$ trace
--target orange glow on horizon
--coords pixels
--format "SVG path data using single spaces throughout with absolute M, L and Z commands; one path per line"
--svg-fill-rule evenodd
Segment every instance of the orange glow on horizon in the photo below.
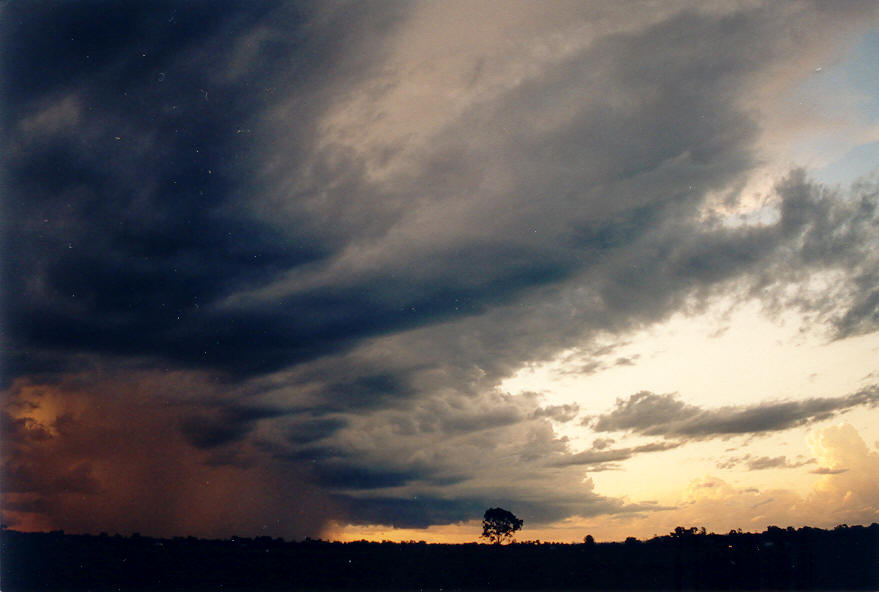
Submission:
M 423 541 L 430 544 L 446 544 L 487 543 L 486 539 L 480 537 L 482 530 L 481 521 L 474 520 L 463 523 L 433 526 L 423 529 L 414 529 L 396 528 L 384 525 L 359 525 L 332 523 L 327 527 L 323 536 L 328 540 L 343 542 L 361 541 L 378 542 L 387 541 L 396 542 Z M 592 522 L 577 522 L 569 520 L 557 525 L 544 525 L 529 529 L 527 524 L 513 539 L 518 542 L 536 541 L 560 543 L 580 543 L 589 533 L 598 541 L 623 540 L 627 535 L 614 535 L 612 530 L 599 528 Z

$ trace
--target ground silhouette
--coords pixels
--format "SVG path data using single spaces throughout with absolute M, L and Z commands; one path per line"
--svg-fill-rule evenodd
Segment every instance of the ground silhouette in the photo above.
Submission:
M 61 532 L 25 533 L 5 529 L 0 540 L 0 588 L 5 592 L 40 590 L 245 590 L 412 590 L 416 589 L 475 590 L 872 590 L 879 589 L 879 524 L 867 526 L 841 526 L 831 529 L 771 527 L 763 533 L 710 534 L 701 529 L 679 527 L 670 534 L 642 541 L 630 536 L 624 543 L 565 544 L 528 541 L 504 545 L 481 544 L 445 545 L 441 544 L 374 542 L 341 543 L 307 539 L 298 543 L 267 537 L 214 540 L 187 538 L 162 539 L 140 536 L 72 535 Z

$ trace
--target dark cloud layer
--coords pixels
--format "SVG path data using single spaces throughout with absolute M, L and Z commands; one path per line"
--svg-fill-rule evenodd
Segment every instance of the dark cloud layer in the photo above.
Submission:
M 194 415 L 183 418 L 180 425 L 180 431 L 189 443 L 198 448 L 211 448 L 239 441 L 250 431 L 257 420 L 285 415 L 283 411 L 275 409 L 263 409 L 252 407 L 245 407 L 225 406 L 213 417 L 202 415 Z M 315 424 L 314 428 L 320 426 L 327 427 L 325 420 L 323 424 Z
M 348 337 L 325 316 L 352 294 L 331 290 L 312 296 L 304 314 L 289 310 L 253 312 L 216 310 L 216 303 L 232 292 L 267 282 L 277 274 L 325 258 L 332 247 L 306 229 L 289 235 L 249 214 L 251 156 L 259 142 L 254 119 L 275 101 L 274 92 L 312 94 L 310 80 L 332 66 L 344 44 L 309 38 L 310 52 L 297 52 L 310 16 L 291 6 L 279 10 L 288 34 L 259 48 L 260 57 L 230 81 L 228 77 L 240 35 L 279 9 L 271 4 L 255 3 L 242 10 L 227 6 L 110 3 L 98 19 L 91 4 L 10 7 L 6 18 L 5 78 L 19 81 L 5 89 L 5 128 L 14 130 L 5 164 L 9 198 L 5 200 L 4 251 L 15 255 L 4 259 L 6 324 L 17 346 L 6 359 L 10 376 L 28 369 L 33 350 L 44 355 L 81 351 L 159 357 L 179 365 L 216 367 L 232 373 L 262 371 L 318 354 L 324 348 Z M 359 24 L 367 29 L 383 19 L 383 11 L 371 11 Z M 346 14 L 328 15 L 346 20 L 357 18 L 355 6 Z M 276 63 L 286 55 L 292 62 Z
M 227 503 L 226 493 L 210 496 L 183 473 L 249 485 L 236 525 L 280 515 L 276 531 L 316 533 L 327 520 L 417 526 L 474 519 L 488 506 L 510 505 L 530 522 L 639 510 L 636 505 L 601 497 L 583 479 L 583 469 L 604 470 L 635 455 L 673 448 L 672 441 L 613 449 L 610 440 L 597 440 L 591 451 L 572 453 L 552 422 L 571 422 L 585 406 L 547 406 L 534 394 L 513 397 L 498 391 L 498 382 L 526 363 L 590 342 L 599 332 L 626 332 L 729 292 L 762 299 L 769 309 L 799 306 L 841 338 L 877 329 L 876 189 L 866 182 L 846 194 L 827 190 L 795 170 L 774 191 L 778 220 L 756 225 L 729 225 L 708 210 L 708 195 L 734 192 L 758 163 L 759 121 L 743 99 L 776 64 L 793 59 L 819 16 L 829 32 L 850 30 L 873 18 L 870 5 L 828 12 L 810 3 L 702 10 L 652 7 L 637 25 L 595 6 L 559 7 L 554 24 L 610 17 L 609 33 L 541 58 L 544 23 L 523 18 L 519 49 L 484 55 L 394 45 L 419 23 L 420 4 L 353 4 L 48 2 L 4 6 L 2 33 L 3 107 L 3 379 L 8 402 L 2 430 L 14 453 L 4 465 L 5 507 L 44 525 L 94 530 L 82 505 L 69 505 L 69 493 L 106 500 L 105 521 L 147 532 L 145 518 L 127 519 L 122 485 L 108 486 L 97 466 L 118 467 L 148 451 L 150 429 L 162 434 L 159 461 L 133 463 L 146 500 L 130 510 L 160 515 L 152 524 L 166 532 L 205 526 L 209 515 L 188 522 L 180 508 L 188 499 Z M 680 440 L 783 429 L 876 401 L 876 390 L 842 397 L 709 410 L 645 391 L 593 420 L 597 431 L 625 430 Z M 425 69 L 442 71 L 450 54 L 461 58 L 460 73 L 436 93 L 472 97 L 420 118 L 399 116 L 397 95 Z M 82 438 L 95 418 L 121 427 L 100 432 L 119 447 L 112 459 Z M 807 280 L 823 271 L 841 274 L 832 289 L 815 292 Z M 69 402 L 54 407 L 32 391 L 68 393 Z M 409 51 L 427 56 L 409 69 L 398 55 Z M 622 356 L 591 369 L 638 363 Z M 135 392 L 142 418 L 124 405 Z M 130 373 L 151 386 L 117 378 Z
M 218 10 L 210 17 L 155 6 L 139 15 L 116 5 L 116 17 L 94 23 L 86 6 L 12 17 L 6 55 L 29 55 L 42 63 L 40 83 L 6 62 L 21 86 L 8 91 L 7 128 L 16 131 L 7 165 L 7 246 L 6 319 L 17 347 L 6 360 L 13 375 L 35 355 L 84 351 L 154 357 L 178 364 L 212 367 L 236 374 L 262 373 L 354 345 L 358 339 L 472 314 L 513 299 L 527 289 L 587 273 L 612 320 L 661 315 L 692 287 L 707 286 L 748 270 L 781 245 L 779 241 L 805 229 L 810 261 L 821 258 L 827 247 L 807 238 L 824 236 L 820 223 L 842 224 L 845 220 L 811 220 L 828 209 L 799 193 L 786 201 L 780 226 L 763 232 L 712 229 L 680 235 L 705 191 L 722 187 L 749 166 L 756 125 L 732 103 L 732 90 L 763 53 L 736 36 L 754 36 L 760 14 L 718 20 L 684 14 L 637 35 L 610 38 L 467 114 L 438 140 L 424 158 L 415 184 L 376 185 L 353 155 L 315 146 L 315 127 L 329 103 L 321 98 L 356 84 L 349 46 L 393 23 L 392 8 L 356 16 L 340 10 L 319 15 L 327 32 L 337 27 L 347 32 L 337 46 L 313 31 L 312 15 L 285 9 L 269 17 L 281 20 L 286 31 L 253 49 L 260 56 L 229 80 L 238 40 L 250 23 L 265 23 L 266 4 L 246 10 Z M 451 175 L 475 183 L 484 172 L 473 170 L 472 160 L 491 170 L 500 155 L 522 165 L 522 185 L 509 194 L 462 202 L 475 220 L 490 216 L 498 198 L 508 211 L 473 239 L 434 245 L 418 237 L 403 251 L 395 245 L 383 265 L 351 270 L 343 276 L 291 285 L 285 278 L 331 269 L 338 257 L 355 245 L 389 237 L 425 199 L 447 202 L 457 188 L 444 181 Z M 628 108 L 607 104 L 601 95 L 585 101 L 572 122 L 537 132 L 529 121 L 554 113 L 537 99 L 585 93 L 594 67 L 609 71 L 609 91 L 642 98 Z M 252 193 L 289 185 L 289 175 L 303 178 L 270 219 L 258 211 L 265 198 Z M 296 96 L 297 118 L 284 121 L 283 139 L 266 126 L 264 112 L 285 107 L 290 96 Z M 480 135 L 502 126 L 518 133 L 499 145 L 461 144 L 463 128 Z M 258 171 L 267 149 L 285 150 L 285 168 L 266 176 Z M 846 312 L 840 323 L 856 328 L 869 310 L 869 296 Z M 715 37 L 727 30 L 725 51 L 702 53 L 696 40 Z M 276 295 L 247 303 L 234 295 L 280 283 Z M 58 48 L 30 34 L 31 30 L 65 30 L 65 40 Z M 680 55 L 652 51 L 662 40 L 681 33 Z M 692 85 L 706 71 L 715 77 L 704 85 Z M 611 183 L 614 199 L 603 199 L 599 191 Z M 541 219 L 539 233 L 521 232 Z

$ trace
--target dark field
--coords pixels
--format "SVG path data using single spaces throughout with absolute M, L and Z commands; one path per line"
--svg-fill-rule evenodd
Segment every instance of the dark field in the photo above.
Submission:
M 629 538 L 625 543 L 569 544 L 530 542 L 501 546 L 479 544 L 449 545 L 417 543 L 336 543 L 314 540 L 293 543 L 267 537 L 220 540 L 79 535 L 3 531 L 0 587 L 5 592 L 37 590 L 363 590 L 664 590 L 687 589 L 712 590 L 815 590 L 879 590 L 879 524 L 868 526 L 841 526 L 831 530 L 770 528 L 764 533 L 703 534 L 695 529 L 678 528 L 674 533 L 644 541 Z

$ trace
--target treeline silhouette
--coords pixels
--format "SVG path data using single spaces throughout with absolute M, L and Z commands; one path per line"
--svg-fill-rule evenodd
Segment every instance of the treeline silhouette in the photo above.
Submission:
M 373 589 L 377 590 L 460 589 L 702 590 L 879 589 L 879 523 L 868 526 L 839 526 L 833 529 L 769 527 L 765 532 L 716 534 L 701 529 L 679 527 L 667 535 L 641 541 L 631 537 L 620 543 L 596 543 L 588 536 L 579 545 L 528 541 L 505 545 L 477 544 L 427 544 L 423 542 L 332 542 L 309 539 L 298 543 L 267 537 L 208 540 L 186 537 L 163 539 L 142 536 L 72 535 L 58 531 L 47 533 L 2 532 L 0 560 L 0 588 L 5 592 L 40 590 L 178 590 L 182 589 L 313 590 Z

